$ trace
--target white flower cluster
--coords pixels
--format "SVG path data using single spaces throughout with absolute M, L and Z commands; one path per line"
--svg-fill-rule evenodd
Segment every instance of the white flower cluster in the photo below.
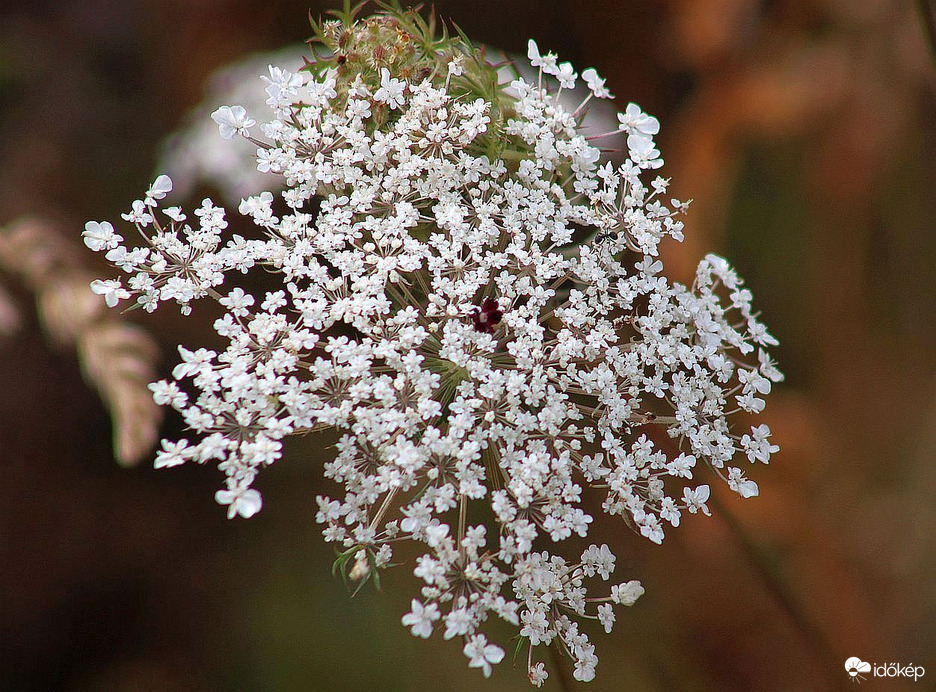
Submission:
M 518 78 L 493 101 L 474 95 L 462 63 L 478 59 L 469 53 L 445 57 L 449 68 L 414 80 L 381 67 L 368 78 L 314 66 L 296 75 L 272 66 L 266 87 L 274 117 L 253 137 L 255 123 L 241 106 L 223 107 L 213 114 L 223 137 L 246 136 L 258 145 L 258 170 L 283 177 L 286 190 L 243 199 L 238 210 L 258 228 L 255 236 L 227 235 L 225 211 L 206 199 L 190 220 L 179 208 L 159 206 L 172 184 L 163 175 L 125 217 L 147 243 L 131 250 L 108 222 L 88 222 L 84 241 L 130 276 L 93 284 L 111 306 L 131 297 L 147 311 L 174 300 L 187 315 L 194 300 L 210 296 L 225 310 L 213 327 L 226 345 L 221 351 L 182 348 L 171 379 L 151 385 L 156 401 L 178 410 L 198 441 L 163 442 L 155 466 L 216 462 L 227 484 L 215 497 L 234 516 L 250 517 L 261 508 L 261 495 L 252 485 L 260 469 L 279 460 L 284 437 L 331 427 L 340 433 L 336 454 L 323 470 L 339 489 L 335 498 L 316 498 L 326 540 L 340 545 L 351 578 L 367 578 L 389 565 L 395 544 L 406 538 L 423 547 L 412 573 L 423 584 L 403 622 L 418 637 L 429 637 L 438 625 L 445 639 L 461 638 L 469 664 L 487 676 L 505 655 L 481 630 L 491 615 L 516 626 L 529 645 L 529 679 L 538 686 L 547 677 L 544 664 L 534 660 L 533 648 L 556 643 L 574 659 L 576 680 L 592 680 L 598 658 L 579 621 L 592 618 L 611 631 L 615 605 L 632 605 L 644 589 L 634 580 L 589 597 L 595 581 L 610 580 L 616 558 L 607 545 L 591 545 L 578 556 L 563 554 L 565 539 L 586 537 L 597 514 L 616 515 L 656 544 L 686 511 L 708 513 L 709 486 L 694 483 L 702 466 L 746 498 L 757 494 L 757 485 L 730 462 L 739 455 L 765 463 L 777 449 L 763 423 L 738 436 L 729 426 L 728 415 L 763 410 L 763 395 L 782 377 L 763 348 L 776 343 L 751 310 L 751 294 L 723 259 L 710 255 L 700 264 L 694 287 L 667 282 L 656 249 L 664 236 L 681 237 L 683 203 L 663 200 L 668 181 L 643 177 L 663 164 L 652 138 L 660 124 L 631 103 L 620 117 L 620 130 L 587 138 L 580 129 L 582 106 L 573 113 L 559 105 L 558 92 L 575 86 L 577 74 L 530 43 L 530 59 L 540 72 L 536 84 Z M 231 284 L 255 268 L 280 276 L 281 286 L 257 296 Z M 615 136 L 630 152 L 622 166 L 605 163 L 592 141 Z M 594 97 L 611 97 L 593 69 L 583 75 Z

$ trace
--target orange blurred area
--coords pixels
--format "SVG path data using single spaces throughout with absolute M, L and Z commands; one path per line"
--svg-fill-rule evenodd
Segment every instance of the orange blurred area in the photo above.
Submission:
M 923 3 L 888 0 L 672 0 L 656 3 L 616 0 L 437 0 L 434 7 L 477 41 L 524 54 L 528 37 L 580 68 L 597 67 L 622 108 L 634 100 L 663 123 L 659 141 L 674 197 L 691 200 L 684 243 L 664 247 L 668 275 L 686 282 L 706 252 L 723 254 L 739 269 L 780 346 L 775 352 L 788 380 L 773 391 L 764 415 L 783 451 L 752 473 L 762 493 L 755 501 L 716 492 L 712 518 L 690 517 L 658 547 L 618 526 L 599 522 L 590 540 L 620 546 L 617 577 L 641 579 L 648 593 L 632 608 L 620 613 L 614 634 L 593 633 L 600 662 L 591 690 L 827 690 L 847 687 L 846 658 L 926 666 L 921 690 L 936 680 L 936 134 L 936 56 L 927 46 Z M 399 622 L 415 589 L 408 565 L 389 572 L 382 592 L 351 597 L 331 572 L 332 554 L 314 522 L 314 496 L 325 488 L 320 469 L 327 439 L 299 440 L 261 481 L 266 507 L 251 521 L 228 522 L 212 498 L 219 474 L 204 466 L 156 473 L 148 461 L 125 469 L 114 461 L 111 418 L 95 391 L 82 379 L 80 351 L 46 333 L 51 298 L 39 300 L 22 255 L 0 251 L 0 527 L 0 690 L 526 690 L 525 662 L 500 665 L 489 682 L 466 668 L 459 644 L 414 639 Z M 77 241 L 86 219 L 115 218 L 150 182 L 161 139 L 184 122 L 212 71 L 252 51 L 273 50 L 307 39 L 308 17 L 335 6 L 324 2 L 47 0 L 0 7 L 0 227 L 41 216 L 60 239 L 43 277 L 108 272 Z M 129 316 L 153 335 L 163 356 L 153 361 L 161 376 L 171 367 L 178 338 L 193 331 L 173 315 Z M 915 684 L 870 679 L 866 689 L 916 689 Z M 177 434 L 182 423 L 167 418 L 163 434 Z M 545 689 L 561 689 L 552 675 Z

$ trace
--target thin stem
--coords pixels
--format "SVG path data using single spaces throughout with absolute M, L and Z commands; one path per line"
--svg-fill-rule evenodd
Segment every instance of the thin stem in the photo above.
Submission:
M 466 550 L 465 552 L 464 540 L 466 528 L 467 514 L 467 497 L 463 494 L 460 499 L 458 525 L 458 539 L 459 549 L 464 559 Z
M 398 488 L 393 488 L 385 497 L 377 513 L 370 524 L 370 528 L 376 528 L 382 519 L 398 491 Z
M 566 657 L 562 653 L 558 636 L 548 647 L 556 676 L 560 689 L 564 692 L 574 692 L 575 684 L 568 670 Z
M 715 496 L 708 501 L 717 511 L 717 516 L 721 517 L 738 544 L 742 552 L 759 576 L 769 592 L 774 596 L 819 661 L 839 660 L 842 656 L 835 650 L 823 632 L 815 625 L 782 578 L 772 566 L 767 558 L 743 526 Z M 826 666 L 833 688 L 841 687 L 839 678 Z
M 930 0 L 917 0 L 917 6 L 919 11 L 925 39 L 932 59 L 936 63 L 936 14 Z

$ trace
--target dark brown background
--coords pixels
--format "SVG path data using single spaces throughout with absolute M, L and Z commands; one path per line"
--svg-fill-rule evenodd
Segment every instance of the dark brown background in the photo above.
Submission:
M 690 518 L 659 547 L 633 537 L 623 527 L 594 537 L 620 546 L 617 577 L 642 579 L 648 595 L 620 616 L 615 634 L 594 636 L 601 661 L 592 690 L 814 690 L 848 686 L 844 659 L 925 665 L 928 677 L 910 689 L 933 689 L 936 678 L 936 227 L 936 81 L 917 4 L 884 0 L 450 1 L 435 6 L 477 40 L 522 53 L 528 36 L 582 68 L 595 65 L 624 105 L 634 99 L 664 124 L 660 142 L 677 197 L 694 198 L 684 245 L 666 247 L 669 272 L 682 280 L 709 249 L 727 255 L 740 269 L 781 346 L 776 352 L 789 379 L 771 395 L 766 417 L 784 451 L 756 474 L 762 497 L 746 503 L 723 494 L 714 519 Z M 46 341 L 27 289 L 11 274 L 0 281 L 18 302 L 24 323 L 0 347 L 0 688 L 18 690 L 424 690 L 525 689 L 523 666 L 501 665 L 486 684 L 452 642 L 414 640 L 399 623 L 414 588 L 406 566 L 387 576 L 385 591 L 351 598 L 330 574 L 331 556 L 313 522 L 321 456 L 315 442 L 292 446 L 288 460 L 263 474 L 264 511 L 248 522 L 228 522 L 211 497 L 220 479 L 212 469 L 121 469 L 111 459 L 109 418 L 93 391 L 82 381 L 77 356 Z M 28 214 L 50 218 L 73 244 L 86 219 L 114 219 L 151 181 L 158 143 L 199 99 L 206 75 L 234 58 L 306 39 L 308 4 L 295 1 L 48 0 L 0 8 L 0 226 Z M 172 317 L 141 319 L 164 345 L 163 373 L 171 366 L 172 346 L 190 327 Z M 897 689 L 872 679 L 867 689 Z

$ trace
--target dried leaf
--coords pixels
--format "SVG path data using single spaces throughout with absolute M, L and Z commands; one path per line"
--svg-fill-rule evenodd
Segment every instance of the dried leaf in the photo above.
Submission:
M 40 319 L 52 339 L 60 345 L 74 343 L 82 332 L 101 317 L 104 311 L 104 303 L 101 296 L 94 294 L 89 288 L 91 276 L 71 276 L 48 282 L 37 295 L 37 300 Z
M 25 218 L 0 231 L 0 269 L 20 277 L 30 288 L 37 290 L 54 277 L 69 273 L 76 269 L 75 252 L 64 240 L 61 234 L 50 223 L 33 218 Z
M 17 331 L 21 324 L 21 319 L 19 311 L 13 299 L 4 288 L 0 285 L 0 336 L 4 337 L 9 336 Z
M 153 339 L 142 329 L 124 320 L 119 313 L 105 311 L 102 299 L 88 288 L 93 277 L 77 259 L 77 241 L 67 242 L 63 233 L 50 223 L 32 218 L 26 218 L 0 231 L 0 270 L 18 277 L 35 295 L 41 324 L 51 339 L 60 346 L 76 346 L 85 379 L 98 390 L 111 415 L 113 423 L 115 457 L 124 467 L 136 464 L 155 444 L 163 411 L 153 401 L 147 385 L 156 376 L 154 364 L 158 356 L 158 349 Z M 18 313 L 5 293 L 0 292 L 0 334 L 15 327 Z
M 115 456 L 120 464 L 127 466 L 134 465 L 151 450 L 157 438 L 163 410 L 154 403 L 147 384 L 156 377 L 152 363 L 157 359 L 158 351 L 151 337 L 141 329 L 128 323 L 110 321 L 96 324 L 83 331 L 77 339 L 79 357 L 87 380 L 95 385 L 111 414 L 113 423 Z

